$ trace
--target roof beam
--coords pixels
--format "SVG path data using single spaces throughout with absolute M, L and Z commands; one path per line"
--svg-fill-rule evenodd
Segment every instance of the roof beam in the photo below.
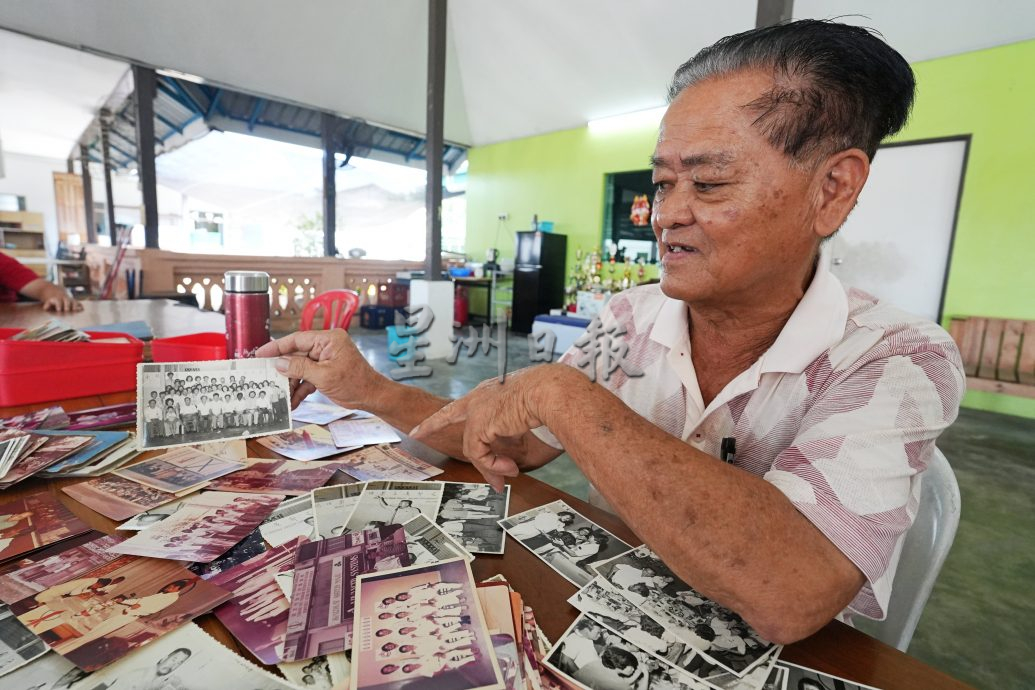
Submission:
M 249 131 L 253 131 L 256 123 L 264 110 L 268 102 L 264 99 L 258 98 L 254 105 L 248 121 L 248 127 Z

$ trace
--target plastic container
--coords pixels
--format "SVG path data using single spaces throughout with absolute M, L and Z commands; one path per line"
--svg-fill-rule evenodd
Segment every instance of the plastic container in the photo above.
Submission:
M 360 324 L 363 328 L 372 329 L 383 329 L 392 324 L 395 316 L 396 308 L 376 305 L 369 305 L 360 308 Z
M 226 358 L 227 352 L 226 337 L 224 333 L 210 332 L 205 332 L 169 338 L 157 338 L 152 340 L 151 353 L 153 362 L 177 362 L 221 360 Z
M 46 402 L 137 389 L 136 365 L 143 361 L 143 342 L 127 334 L 108 332 L 88 332 L 93 342 L 71 343 L 36 341 L 12 341 L 8 339 L 24 329 L 0 328 L 0 407 Z
M 393 325 L 386 327 L 387 339 L 389 348 L 388 353 L 389 360 L 396 362 L 412 359 L 405 350 L 401 350 L 398 355 L 392 355 L 390 347 L 393 343 L 405 344 L 414 336 L 398 336 L 397 327 Z
M 449 274 L 453 277 L 471 277 L 473 274 L 473 269 L 466 267 L 450 267 L 449 270 Z

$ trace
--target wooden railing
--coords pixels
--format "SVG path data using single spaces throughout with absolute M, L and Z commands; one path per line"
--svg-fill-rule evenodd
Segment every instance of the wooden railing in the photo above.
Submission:
M 313 297 L 329 289 L 352 289 L 364 296 L 371 285 L 380 286 L 395 281 L 397 272 L 423 269 L 423 264 L 418 262 L 323 258 L 241 256 L 181 253 L 149 249 L 131 249 L 126 252 L 115 287 L 114 297 L 127 297 L 126 269 L 143 272 L 140 294 L 150 295 L 194 293 L 202 309 L 220 311 L 222 306 L 224 272 L 232 270 L 261 270 L 271 275 L 271 328 L 276 332 L 285 332 L 297 329 L 302 310 Z M 109 247 L 87 246 L 87 260 L 95 295 L 109 270 L 116 251 Z

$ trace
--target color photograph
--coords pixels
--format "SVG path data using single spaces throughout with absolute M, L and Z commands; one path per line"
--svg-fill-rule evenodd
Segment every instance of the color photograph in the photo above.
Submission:
M 337 459 L 342 470 L 359 481 L 395 480 L 400 481 L 420 481 L 441 474 L 443 470 L 419 459 L 400 448 L 386 446 L 372 446 L 351 452 Z
M 278 505 L 283 497 L 278 495 L 242 494 L 219 492 L 204 492 L 190 498 L 184 506 L 172 516 L 116 545 L 113 550 L 120 553 L 183 561 L 206 563 L 213 561 L 250 534 Z
M 460 558 L 434 564 L 408 568 L 395 572 L 364 575 L 358 579 L 357 590 L 358 605 L 355 620 L 357 634 L 352 657 L 352 690 L 400 690 L 407 688 L 426 690 L 501 690 L 505 687 L 481 609 L 468 563 Z
M 274 459 L 249 459 L 244 461 L 243 468 L 228 475 L 215 480 L 207 487 L 211 490 L 262 493 L 274 493 L 293 496 L 305 494 L 327 483 L 341 466 L 339 462 L 318 464 L 292 460 Z
M 562 501 L 556 501 L 507 518 L 498 522 L 509 534 L 569 581 L 580 587 L 585 586 L 595 575 L 589 564 L 606 560 L 629 550 L 630 546 L 611 533 L 586 518 Z
M 0 600 L 10 604 L 73 578 L 81 573 L 90 571 L 117 558 L 118 554 L 110 552 L 111 547 L 122 541 L 123 537 L 103 535 L 98 532 L 93 532 L 97 537 L 87 542 L 69 547 L 48 557 L 0 575 Z M 61 542 L 55 546 L 63 546 Z
M 142 450 L 235 439 L 241 439 L 291 430 L 290 393 L 287 379 L 274 368 L 272 359 L 239 359 L 202 362 L 139 364 L 137 394 L 137 431 Z
M 188 495 L 135 515 L 125 522 L 118 526 L 118 530 L 127 530 L 138 531 L 149 527 L 160 522 L 179 510 L 192 496 Z
M 42 491 L 30 495 L 0 504 L 0 562 L 88 531 L 89 527 L 64 506 L 54 495 L 46 491 Z
M 281 455 L 294 460 L 305 461 L 317 460 L 341 454 L 348 449 L 338 447 L 334 444 L 330 432 L 320 426 L 312 424 L 297 427 L 292 430 L 267 436 L 257 439 L 258 443 Z
M 115 521 L 123 521 L 145 511 L 178 499 L 175 494 L 155 489 L 115 475 L 108 474 L 97 478 L 63 487 L 62 491 L 74 499 L 101 514 Z
M 202 485 L 212 480 L 242 469 L 246 466 L 244 462 L 221 459 L 188 447 L 170 450 L 163 454 L 118 470 L 114 474 L 160 490 L 179 494 Z
M 363 530 L 337 537 L 301 544 L 297 549 L 287 633 L 282 660 L 293 661 L 350 649 L 352 641 L 355 582 L 356 575 L 382 570 L 393 570 L 408 565 L 405 535 L 401 526 L 395 525 Z
M 138 558 L 123 558 L 15 603 L 10 607 L 21 622 L 55 651 L 85 670 L 96 670 L 116 660 L 130 651 L 226 600 L 229 593 L 202 580 L 172 561 Z
M 505 532 L 499 521 L 507 517 L 511 486 L 505 486 L 503 493 L 496 492 L 489 484 L 444 482 L 442 499 L 436 519 L 437 524 L 460 543 L 471 553 L 503 554 L 505 544 Z
M 276 574 L 294 569 L 296 544 L 292 542 L 272 549 L 210 578 L 209 582 L 230 591 L 231 599 L 217 608 L 214 613 L 239 642 L 243 645 L 264 664 L 274 664 L 280 661 L 280 650 L 287 629 L 289 601 L 277 584 L 275 578 Z

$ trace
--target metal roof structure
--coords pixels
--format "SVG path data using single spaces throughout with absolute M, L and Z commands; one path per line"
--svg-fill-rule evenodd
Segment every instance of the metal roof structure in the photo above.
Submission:
M 322 149 L 321 131 L 322 111 L 207 84 L 199 84 L 184 78 L 158 73 L 154 106 L 156 156 L 180 146 L 212 130 L 249 134 Z M 335 152 L 345 154 L 346 160 L 352 156 L 379 159 L 388 162 L 423 166 L 426 154 L 425 138 L 375 125 L 356 119 L 334 116 L 333 139 Z M 111 161 L 115 168 L 128 170 L 136 167 L 137 155 L 136 132 L 136 94 L 127 76 L 128 83 L 120 84 L 109 101 L 109 108 L 87 128 L 80 142 L 87 146 L 91 161 L 102 162 L 100 118 L 108 118 Z M 466 148 L 453 144 L 445 144 L 444 163 L 451 171 L 465 158 Z

